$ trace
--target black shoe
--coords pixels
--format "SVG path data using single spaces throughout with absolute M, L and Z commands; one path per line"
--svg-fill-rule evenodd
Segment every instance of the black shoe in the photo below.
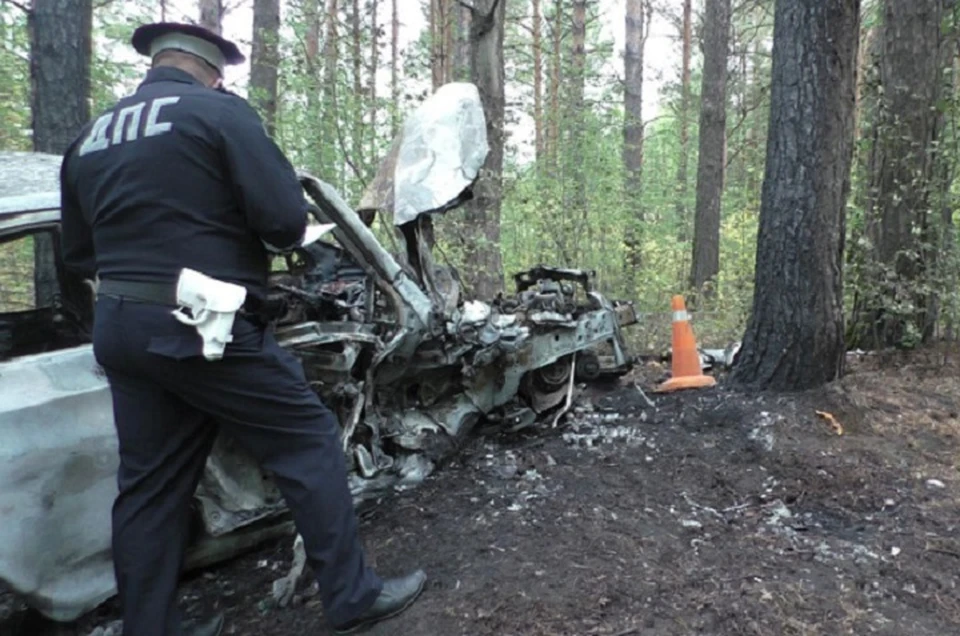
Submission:
M 183 636 L 219 636 L 224 626 L 224 616 L 221 612 L 209 618 L 198 620 L 194 619 L 182 621 L 182 632 Z
M 367 628 L 380 621 L 395 617 L 410 607 L 421 593 L 427 578 L 425 573 L 421 569 L 405 577 L 384 580 L 382 591 L 373 604 L 365 613 L 348 623 L 334 628 L 334 633 L 339 635 L 356 633 Z

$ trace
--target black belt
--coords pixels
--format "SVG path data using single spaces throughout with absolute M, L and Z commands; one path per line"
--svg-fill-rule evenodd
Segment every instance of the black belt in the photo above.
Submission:
M 177 306 L 176 291 L 176 284 L 153 282 L 127 281 L 108 279 L 100 280 L 97 291 L 98 295 L 115 296 L 137 302 L 173 306 Z
M 178 305 L 176 297 L 176 283 L 129 281 L 110 279 L 99 280 L 98 295 L 121 297 L 129 301 L 169 306 L 173 307 Z M 286 310 L 285 303 L 265 302 L 254 295 L 248 293 L 245 302 L 238 313 L 259 322 L 270 322 L 282 316 Z

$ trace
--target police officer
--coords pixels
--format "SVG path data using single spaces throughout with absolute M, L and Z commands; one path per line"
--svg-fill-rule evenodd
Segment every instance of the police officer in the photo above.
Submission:
M 62 166 L 62 255 L 67 266 L 99 282 L 93 342 L 95 355 L 110 383 L 119 447 L 118 494 L 112 510 L 114 563 L 125 636 L 209 635 L 221 631 L 222 615 L 185 629 L 176 606 L 176 589 L 188 535 L 190 503 L 219 427 L 227 430 L 272 473 L 290 509 L 319 582 L 325 617 L 338 633 L 352 633 L 405 610 L 422 591 L 426 577 L 422 571 L 383 581 L 365 563 L 347 479 L 337 420 L 309 386 L 298 360 L 280 346 L 257 312 L 266 292 L 270 252 L 290 250 L 303 241 L 308 217 L 306 200 L 293 168 L 267 135 L 259 116 L 243 99 L 222 90 L 223 67 L 245 61 L 236 45 L 198 26 L 161 22 L 137 28 L 131 41 L 136 51 L 152 58 L 152 67 L 136 91 L 89 123 L 65 154 Z M 245 309 L 235 315 L 231 340 L 220 359 L 206 359 L 199 330 L 174 318 L 178 278 L 184 267 L 247 290 Z

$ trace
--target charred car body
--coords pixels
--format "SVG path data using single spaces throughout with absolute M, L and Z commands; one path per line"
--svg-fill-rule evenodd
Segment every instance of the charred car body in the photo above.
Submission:
M 450 209 L 463 201 L 486 156 L 485 126 L 476 89 L 467 83 L 444 86 L 411 117 L 357 213 L 329 185 L 304 172 L 299 179 L 314 207 L 316 240 L 279 259 L 271 278 L 273 300 L 286 308 L 274 327 L 278 341 L 299 356 L 314 387 L 339 417 L 352 490 L 357 504 L 421 482 L 481 419 L 500 429 L 519 429 L 555 416 L 566 407 L 575 376 L 589 379 L 631 368 L 620 327 L 637 321 L 631 304 L 613 303 L 592 289 L 586 272 L 539 267 L 515 276 L 516 292 L 487 302 L 462 299 L 455 271 L 434 263 L 422 231 L 428 213 Z M 110 510 L 116 491 L 116 442 L 108 383 L 96 364 L 90 342 L 93 291 L 90 282 L 73 279 L 59 260 L 59 157 L 29 153 L 0 153 L 0 512 L 0 581 L 49 618 L 69 622 L 115 594 L 110 552 Z M 259 466 L 227 436 L 220 435 L 196 493 L 196 534 L 186 561 L 189 568 L 213 563 L 291 528 L 283 499 Z M 386 250 L 370 228 L 374 215 L 393 213 L 393 230 L 405 246 L 398 256 Z

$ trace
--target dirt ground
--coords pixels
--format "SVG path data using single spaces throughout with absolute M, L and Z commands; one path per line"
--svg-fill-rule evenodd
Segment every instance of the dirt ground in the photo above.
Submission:
M 798 395 L 744 395 L 724 388 L 661 397 L 649 391 L 661 370 L 648 365 L 609 389 L 592 387 L 582 392 L 576 409 L 556 428 L 502 439 L 478 439 L 420 488 L 399 494 L 362 516 L 363 538 L 378 571 L 391 575 L 421 565 L 431 577 L 423 597 L 409 612 L 368 632 L 375 635 L 586 636 L 889 634 L 918 636 L 960 634 L 960 351 L 942 348 L 904 355 L 850 356 L 850 375 L 827 388 Z M 272 608 L 267 601 L 272 582 L 289 565 L 291 540 L 283 540 L 183 583 L 183 605 L 192 616 L 217 608 L 227 613 L 226 633 L 241 636 L 326 634 L 321 611 L 306 579 L 292 608 Z M 76 624 L 54 630 L 20 609 L 8 596 L 0 615 L 0 632 L 7 634 L 86 634 L 116 617 L 112 602 Z M 815 411 L 831 413 L 842 427 L 842 435 Z

